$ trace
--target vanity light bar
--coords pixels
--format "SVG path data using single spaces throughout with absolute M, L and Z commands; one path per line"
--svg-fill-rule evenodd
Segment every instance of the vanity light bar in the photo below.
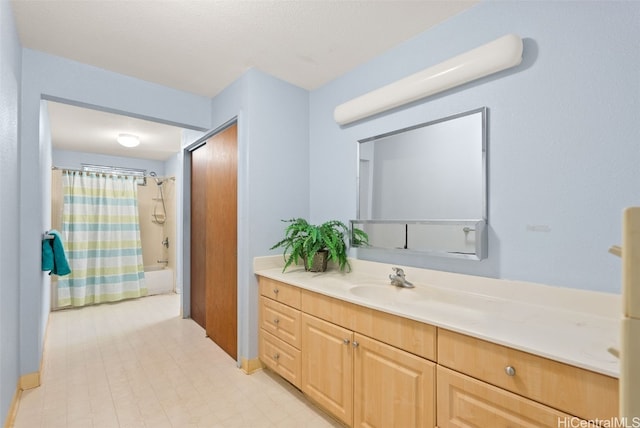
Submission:
M 523 47 L 522 39 L 518 35 L 509 34 L 436 65 L 353 99 L 336 107 L 334 111 L 334 119 L 341 126 L 435 94 L 515 66 L 521 63 Z

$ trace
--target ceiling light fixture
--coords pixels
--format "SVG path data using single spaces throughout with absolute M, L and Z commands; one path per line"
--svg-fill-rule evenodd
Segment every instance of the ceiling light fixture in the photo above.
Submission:
M 138 146 L 140 144 L 140 140 L 138 136 L 131 134 L 125 134 L 123 133 L 118 135 L 116 139 L 119 144 L 125 147 L 131 148 L 134 147 Z
M 522 39 L 518 35 L 508 34 L 493 41 L 385 86 L 348 101 L 336 107 L 334 113 L 334 119 L 341 126 L 406 104 L 515 66 L 521 63 L 523 47 Z

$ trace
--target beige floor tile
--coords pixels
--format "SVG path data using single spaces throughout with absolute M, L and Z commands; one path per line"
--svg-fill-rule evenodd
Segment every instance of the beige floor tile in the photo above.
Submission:
M 42 412 L 34 412 L 30 413 L 26 412 L 22 412 L 17 415 L 15 422 L 15 426 L 28 427 L 34 428 L 42 426 Z
M 308 402 L 300 392 L 272 373 L 260 371 L 248 376 L 236 367 L 236 362 L 204 335 L 204 330 L 191 320 L 179 318 L 179 295 L 161 295 L 123 302 L 55 312 L 51 314 L 45 346 L 41 387 L 23 393 L 15 423 L 16 428 L 228 428 L 334 427 L 341 426 Z

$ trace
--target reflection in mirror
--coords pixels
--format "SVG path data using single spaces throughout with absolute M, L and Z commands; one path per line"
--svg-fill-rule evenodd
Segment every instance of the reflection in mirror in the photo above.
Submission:
M 375 248 L 424 253 L 470 259 L 486 258 L 486 107 L 359 141 L 358 154 L 358 218 L 351 223 L 368 233 L 370 245 Z

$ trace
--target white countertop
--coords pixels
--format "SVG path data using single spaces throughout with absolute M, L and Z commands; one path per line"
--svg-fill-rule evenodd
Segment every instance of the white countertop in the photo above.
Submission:
M 267 256 L 254 258 L 254 272 L 258 275 L 288 283 L 318 293 L 429 324 L 614 377 L 619 377 L 619 360 L 608 352 L 609 348 L 619 349 L 619 337 L 621 313 L 621 301 L 619 295 L 443 272 L 403 266 L 407 279 L 416 286 L 412 289 L 400 289 L 391 285 L 388 276 L 393 265 L 350 259 L 352 271 L 347 274 L 332 268 L 323 273 L 306 272 L 302 266 L 289 267 L 286 272 L 282 272 L 283 256 Z

